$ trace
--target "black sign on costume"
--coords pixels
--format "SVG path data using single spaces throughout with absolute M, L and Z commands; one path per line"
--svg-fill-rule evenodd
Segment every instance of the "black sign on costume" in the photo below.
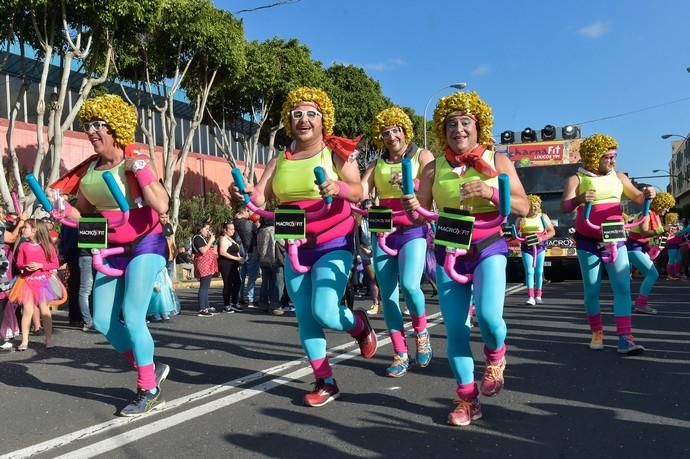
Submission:
M 540 241 L 539 242 L 539 237 L 535 234 L 531 234 L 526 236 L 526 244 L 528 247 L 532 247 L 538 245 Z
M 444 208 L 444 211 L 439 214 L 434 242 L 439 245 L 464 249 L 469 249 L 471 243 L 473 226 L 475 219 L 466 211 L 456 209 Z
M 306 234 L 306 218 L 305 211 L 296 206 L 290 206 L 282 205 L 277 208 L 275 212 L 275 238 L 280 239 L 304 239 Z
M 391 232 L 393 227 L 392 211 L 388 208 L 379 206 L 373 206 L 369 208 L 368 215 L 369 228 L 370 232 L 379 233 Z
M 80 217 L 78 225 L 78 248 L 106 248 L 108 240 L 108 224 L 107 219 L 99 214 L 90 214 Z
M 625 227 L 623 222 L 607 222 L 601 224 L 602 242 L 612 242 L 625 241 L 627 237 Z

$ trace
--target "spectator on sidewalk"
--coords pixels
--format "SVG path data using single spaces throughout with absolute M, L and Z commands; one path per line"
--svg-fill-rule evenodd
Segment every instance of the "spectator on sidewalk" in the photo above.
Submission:
M 241 245 L 235 238 L 235 228 L 233 222 L 225 222 L 222 234 L 220 238 L 218 254 L 218 263 L 223 282 L 223 311 L 228 313 L 241 312 L 245 309 L 238 304 L 241 281 L 239 271 L 240 266 L 244 263 L 244 259 Z
M 214 247 L 215 237 L 210 228 L 210 223 L 202 223 L 197 229 L 196 235 L 192 238 L 192 247 L 195 275 L 199 279 L 198 304 L 199 311 L 197 316 L 204 317 L 208 317 L 213 316 L 216 311 L 215 308 L 210 306 L 208 295 L 212 277 L 218 272 L 217 254 Z
M 166 239 L 168 247 L 169 253 L 168 258 L 166 262 L 166 267 L 168 274 L 171 279 L 174 277 L 174 262 L 177 251 L 175 241 L 175 233 L 173 225 L 169 221 L 169 216 L 167 213 L 163 213 L 158 216 L 163 229 L 163 233 Z
M 178 248 L 175 263 L 178 268 L 182 270 L 183 276 L 181 277 L 185 280 L 191 280 L 193 277 L 193 261 L 191 253 L 183 246 Z
M 274 315 L 283 315 L 284 311 L 281 307 L 280 298 L 284 286 L 283 269 L 283 259 L 280 245 L 276 243 L 274 221 L 262 218 L 260 226 L 257 235 L 257 249 L 262 281 L 259 299 L 259 308 Z
M 255 299 L 255 285 L 258 272 L 258 254 L 256 248 L 256 242 L 257 228 L 250 218 L 251 211 L 244 205 L 236 210 L 234 223 L 236 231 L 240 239 L 246 255 L 246 262 L 240 268 L 241 287 L 240 291 L 240 295 L 242 303 L 249 305 L 253 304 Z

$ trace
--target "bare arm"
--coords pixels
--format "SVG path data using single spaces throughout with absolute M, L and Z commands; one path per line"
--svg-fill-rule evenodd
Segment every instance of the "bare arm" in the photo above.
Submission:
M 431 210 L 433 206 L 433 201 L 432 188 L 435 176 L 435 161 L 431 161 L 425 165 L 420 176 L 420 185 L 416 194 L 404 195 L 402 197 L 402 203 L 403 207 L 408 213 L 409 216 L 412 211 L 420 206 L 428 210 Z M 422 216 L 417 214 L 416 216 L 415 223 L 422 223 L 426 221 Z
M 543 240 L 549 239 L 554 237 L 556 233 L 555 230 L 554 226 L 551 220 L 548 216 L 547 214 L 542 214 L 543 217 L 546 224 L 546 236 Z
M 369 164 L 362 178 L 363 192 L 363 196 L 371 198 L 375 187 L 375 183 L 374 180 L 375 176 L 374 171 L 375 171 L 376 161 Z
M 635 187 L 627 176 L 621 172 L 617 172 L 617 175 L 623 184 L 623 193 L 627 198 L 636 203 L 642 206 L 646 198 L 653 199 L 656 195 L 656 190 L 652 187 L 646 187 L 641 191 Z
M 263 206 L 267 200 L 274 196 L 272 188 L 272 180 L 275 173 L 277 159 L 273 157 L 266 166 L 259 182 L 254 186 L 250 183 L 245 183 L 245 188 L 252 198 L 252 202 L 259 207 Z M 233 183 L 232 188 L 233 195 L 236 200 L 243 201 L 244 195 L 239 192 L 239 188 Z
M 319 186 L 322 197 L 331 196 L 338 196 L 351 202 L 356 203 L 360 202 L 363 197 L 363 188 L 362 181 L 360 177 L 359 167 L 357 161 L 351 160 L 343 160 L 338 156 L 334 156 L 334 162 L 338 170 L 340 177 L 340 182 L 343 182 L 345 186 L 341 187 L 338 181 L 328 180 Z

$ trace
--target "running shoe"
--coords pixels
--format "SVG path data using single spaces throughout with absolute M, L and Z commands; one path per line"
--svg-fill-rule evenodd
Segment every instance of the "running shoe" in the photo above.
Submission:
M 0 345 L 0 351 L 9 352 L 13 351 L 14 349 L 13 345 L 11 342 L 7 341 Z
M 536 304 L 543 304 L 543 302 L 542 297 L 536 296 L 538 297 L 535 297 Z
M 355 338 L 359 346 L 362 357 L 366 359 L 370 359 L 375 355 L 377 347 L 377 336 L 369 321 L 367 314 L 361 310 L 355 310 L 354 315 L 362 320 L 364 324 L 364 330 Z
M 304 405 L 312 407 L 320 407 L 338 398 L 339 396 L 339 389 L 335 380 L 334 380 L 332 384 L 328 384 L 321 378 L 316 380 L 314 390 L 304 396 Z
M 656 315 L 658 311 L 654 308 L 653 308 L 647 304 L 648 305 L 635 305 L 634 310 L 635 312 L 645 314 L 652 315 Z
M 282 308 L 278 307 L 271 309 L 271 311 L 270 311 L 272 315 L 280 316 L 284 315 L 284 312 Z
M 236 304 L 234 304 L 230 306 L 233 311 L 236 312 L 243 312 L 249 307 Z
M 430 342 L 430 338 L 428 330 L 425 331 L 417 335 L 416 340 L 416 361 L 419 366 L 423 368 L 428 366 L 433 356 L 432 348 Z
M 375 303 L 365 312 L 369 315 L 375 315 L 379 313 L 379 304 L 377 303 Z
M 484 375 L 481 384 L 481 393 L 486 396 L 493 396 L 499 393 L 502 389 L 504 385 L 504 377 L 503 375 L 506 364 L 506 359 L 504 357 L 497 361 L 486 361 L 486 366 Z
M 642 354 L 645 350 L 643 346 L 635 344 L 634 339 L 632 334 L 619 336 L 618 347 L 618 353 L 626 355 L 637 355 Z
M 599 330 L 597 331 L 593 331 L 592 334 L 591 340 L 589 346 L 590 349 L 595 350 L 603 350 L 604 348 L 603 340 L 604 338 L 603 330 Z
M 404 376 L 407 372 L 409 365 L 409 357 L 403 357 L 396 353 L 390 366 L 386 368 L 386 372 L 387 376 L 398 378 Z
M 142 415 L 152 410 L 163 402 L 160 388 L 159 387 L 154 395 L 150 390 L 138 389 L 136 396 L 131 400 L 129 404 L 122 409 L 119 413 L 120 416 L 127 417 Z
M 203 308 L 205 309 L 201 309 L 198 313 L 197 316 L 202 317 L 211 317 L 215 315 L 210 311 L 210 308 Z
M 468 426 L 472 421 L 477 420 L 482 418 L 481 406 L 477 397 L 472 400 L 468 400 L 458 399 L 454 401 L 455 405 L 454 410 L 449 413 L 447 421 L 449 425 L 460 426 Z
M 525 302 L 525 304 L 532 306 L 534 306 L 536 303 L 534 298 L 533 297 L 529 297 Z

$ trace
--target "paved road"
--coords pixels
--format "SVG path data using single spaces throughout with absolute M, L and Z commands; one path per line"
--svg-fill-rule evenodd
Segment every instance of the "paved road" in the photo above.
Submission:
M 0 399 L 2 426 L 0 457 L 241 457 L 450 457 L 515 458 L 690 457 L 690 404 L 685 386 L 690 380 L 690 286 L 686 283 L 660 282 L 652 298 L 659 316 L 635 316 L 636 339 L 649 349 L 643 356 L 623 358 L 615 353 L 610 289 L 603 287 L 607 350 L 595 353 L 587 348 L 589 336 L 581 306 L 581 284 L 575 281 L 548 285 L 545 290 L 547 304 L 532 308 L 523 305 L 524 291 L 513 284 L 505 305 L 509 329 L 506 389 L 496 397 L 482 399 L 484 418 L 463 429 L 445 425 L 455 386 L 446 358 L 445 334 L 435 298 L 428 301 L 435 358 L 426 370 L 413 370 L 400 380 L 382 376 L 393 350 L 385 335 L 375 359 L 362 361 L 352 340 L 344 333 L 328 334 L 331 357 L 342 394 L 341 399 L 322 408 L 305 408 L 299 402 L 313 379 L 297 340 L 294 316 L 268 316 L 256 310 L 201 319 L 188 310 L 168 323 L 151 324 L 160 358 L 174 368 L 163 388 L 167 405 L 143 419 L 116 418 L 114 414 L 131 395 L 135 376 L 98 334 L 69 329 L 63 312 L 56 317 L 59 348 L 47 352 L 34 337 L 29 352 L 0 354 Z M 193 308 L 195 290 L 181 290 L 184 308 Z M 482 354 L 477 328 L 472 332 L 475 357 Z M 381 316 L 373 320 L 377 330 L 384 330 Z M 219 300 L 220 291 L 213 288 L 212 299 Z

